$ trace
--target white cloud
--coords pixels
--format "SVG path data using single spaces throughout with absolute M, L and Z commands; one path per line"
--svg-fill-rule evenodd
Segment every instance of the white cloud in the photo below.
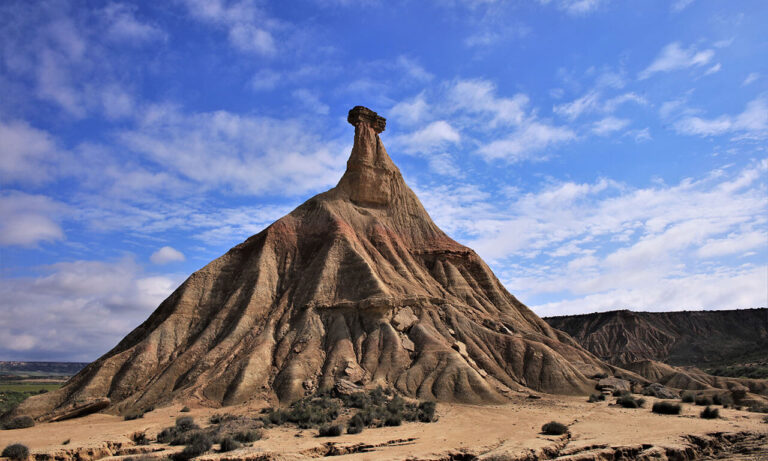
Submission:
M 426 154 L 445 149 L 446 145 L 458 143 L 461 138 L 459 132 L 454 129 L 449 123 L 443 120 L 439 120 L 431 123 L 424 128 L 408 134 L 399 136 L 393 141 L 401 146 L 404 151 L 410 153 L 422 153 Z
M 749 102 L 743 112 L 735 116 L 725 115 L 712 119 L 708 119 L 694 116 L 685 117 L 674 124 L 674 129 L 681 134 L 704 136 L 714 136 L 729 133 L 738 133 L 749 138 L 764 139 L 768 134 L 768 98 L 761 96 Z
M 583 96 L 571 102 L 558 105 L 553 107 L 553 110 L 556 114 L 564 116 L 570 120 L 574 120 L 584 113 L 596 110 L 600 103 L 600 98 L 598 93 L 594 91 L 591 91 Z
M 183 261 L 186 259 L 183 253 L 169 246 L 164 246 L 159 249 L 150 256 L 150 261 L 155 264 L 161 265 L 166 264 L 172 262 L 178 262 Z
M 625 129 L 630 123 L 630 121 L 626 119 L 621 119 L 613 117 L 607 117 L 598 121 L 593 124 L 592 131 L 596 134 L 600 136 L 605 136 L 617 131 Z
M 244 0 L 240 1 L 218 0 L 180 0 L 186 7 L 191 16 L 205 23 L 216 25 L 227 30 L 230 43 L 239 50 L 263 55 L 272 55 L 278 50 L 271 30 L 275 20 L 267 17 L 263 11 L 259 9 L 253 1 Z
M 33 247 L 42 242 L 52 242 L 64 239 L 64 233 L 58 222 L 66 207 L 62 204 L 42 195 L 33 195 L 20 192 L 10 191 L 0 194 L 0 245 L 11 246 Z
M 542 4 L 554 3 L 558 8 L 572 15 L 582 15 L 594 11 L 602 4 L 608 2 L 605 0 L 537 0 Z
M 423 92 L 411 99 L 399 102 L 392 107 L 388 112 L 388 117 L 393 120 L 406 125 L 412 125 L 425 119 L 429 112 L 429 104 L 427 103 Z
M 680 42 L 672 42 L 664 47 L 652 63 L 638 75 L 640 79 L 646 79 L 655 73 L 662 72 L 667 72 L 706 65 L 711 61 L 715 53 L 712 49 L 699 50 L 693 45 L 686 49 L 682 48 Z
M 134 43 L 140 43 L 165 38 L 165 34 L 158 26 L 143 22 L 136 18 L 135 13 L 137 9 L 136 6 L 119 3 L 111 3 L 102 9 L 101 13 L 107 29 L 106 35 L 109 39 L 121 42 Z
M 296 99 L 298 103 L 306 107 L 313 112 L 322 115 L 328 115 L 330 111 L 330 107 L 322 102 L 316 93 L 304 88 L 303 88 L 292 91 L 292 96 Z
M 494 127 L 502 125 L 518 124 L 522 122 L 529 99 L 526 95 L 518 93 L 511 98 L 501 98 L 496 96 L 496 87 L 492 82 L 485 80 L 458 80 L 448 89 L 448 102 L 452 111 L 464 110 L 470 113 L 491 116 L 487 122 L 489 127 Z
M 59 153 L 56 147 L 55 142 L 51 135 L 45 131 L 34 128 L 24 121 L 18 120 L 0 121 L 0 173 L 0 182 L 7 184 L 16 182 L 38 184 L 49 180 L 53 172 L 51 163 L 59 157 Z
M 747 86 L 754 82 L 758 79 L 760 75 L 755 72 L 749 73 L 742 83 L 742 86 Z
M 348 155 L 348 146 L 341 142 L 332 142 L 320 138 L 307 129 L 307 121 L 296 119 L 282 120 L 266 117 L 239 115 L 224 111 L 186 114 L 172 106 L 150 106 L 138 127 L 121 133 L 120 138 L 130 149 L 163 166 L 169 172 L 204 186 L 220 187 L 235 193 L 251 194 L 262 193 L 298 194 L 336 184 L 344 169 L 344 163 Z
M 576 134 L 568 128 L 556 126 L 534 121 L 523 125 L 507 137 L 493 141 L 481 147 L 477 152 L 487 160 L 502 159 L 512 163 L 532 158 L 534 154 L 548 148 L 576 138 Z
M 765 268 L 760 259 L 768 249 L 765 230 L 768 213 L 764 176 L 768 170 L 768 160 L 735 172 L 717 170 L 700 179 L 685 179 L 674 185 L 658 184 L 643 188 L 634 188 L 605 178 L 591 183 L 555 182 L 536 192 L 522 194 L 512 191 L 510 202 L 496 200 L 490 203 L 482 192 L 466 193 L 454 184 L 433 197 L 419 190 L 424 204 L 439 226 L 454 234 L 464 235 L 474 249 L 491 264 L 510 291 L 536 309 L 541 316 L 623 308 L 659 310 L 690 308 L 733 308 L 765 305 Z M 736 255 L 740 260 L 732 264 L 722 256 Z M 722 258 L 715 264 L 708 262 L 714 257 Z
M 672 5 L 672 11 L 676 12 L 680 12 L 691 4 L 692 4 L 694 0 L 676 0 Z
M 717 63 L 709 68 L 705 71 L 704 75 L 710 75 L 716 73 L 720 71 L 722 67 L 720 63 Z
M 178 276 L 145 274 L 132 259 L 127 258 L 115 262 L 81 261 L 58 263 L 43 269 L 48 273 L 34 277 L 16 277 L 0 279 L 0 355 L 22 360 L 66 360 L 89 361 L 106 352 L 121 338 L 146 318 L 172 291 L 181 280 Z M 29 325 L 34 325 L 34 335 L 27 334 Z

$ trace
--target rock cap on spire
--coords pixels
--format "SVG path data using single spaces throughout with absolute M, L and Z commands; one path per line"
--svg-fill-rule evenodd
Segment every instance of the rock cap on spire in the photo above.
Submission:
M 374 130 L 378 134 L 384 131 L 386 127 L 386 119 L 380 116 L 375 112 L 363 106 L 356 106 L 350 110 L 348 114 L 348 122 L 354 126 L 356 126 L 361 123 L 368 123 Z

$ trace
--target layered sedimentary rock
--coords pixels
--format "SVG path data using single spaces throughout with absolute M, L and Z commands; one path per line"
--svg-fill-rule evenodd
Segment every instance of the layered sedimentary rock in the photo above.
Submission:
M 348 119 L 355 127 L 354 144 L 345 173 L 335 188 L 311 198 L 287 215 L 190 276 L 154 313 L 114 348 L 71 379 L 62 389 L 27 400 L 14 412 L 44 419 L 62 408 L 108 398 L 114 412 L 134 411 L 176 400 L 195 400 L 212 405 L 237 404 L 255 399 L 288 402 L 343 379 L 365 386 L 384 385 L 410 397 L 475 403 L 500 401 L 512 392 L 587 393 L 593 384 L 585 377 L 609 369 L 565 334 L 552 328 L 507 291 L 477 253 L 451 239 L 436 226 L 387 153 L 378 134 L 385 129 L 385 120 L 366 108 L 355 107 Z
M 654 360 L 666 362 L 673 365 L 704 366 L 728 364 L 741 364 L 757 360 L 765 360 L 768 356 L 768 308 L 711 311 L 645 312 L 635 312 L 626 310 L 546 318 L 549 325 L 566 332 L 596 356 L 615 365 L 621 366 L 642 360 Z

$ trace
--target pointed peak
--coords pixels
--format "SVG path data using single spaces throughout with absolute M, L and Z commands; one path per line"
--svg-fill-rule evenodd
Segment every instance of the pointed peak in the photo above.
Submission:
M 339 182 L 338 189 L 346 191 L 351 200 L 360 205 L 385 205 L 390 202 L 397 182 L 403 180 L 399 178 L 399 171 L 388 155 L 378 135 L 386 128 L 386 119 L 375 112 L 363 106 L 357 106 L 349 111 L 348 120 L 355 128 L 354 143 L 345 174 Z

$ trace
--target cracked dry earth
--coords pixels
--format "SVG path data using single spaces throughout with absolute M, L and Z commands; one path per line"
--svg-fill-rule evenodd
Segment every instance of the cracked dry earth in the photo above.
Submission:
M 445 404 L 438 405 L 439 422 L 429 424 L 408 423 L 398 427 L 366 429 L 363 433 L 332 438 L 316 438 L 316 431 L 287 428 L 274 428 L 266 431 L 266 438 L 236 451 L 220 454 L 211 452 L 199 458 L 213 460 L 285 460 L 323 458 L 373 460 L 558 460 L 669 459 L 680 460 L 705 459 L 768 460 L 768 424 L 763 422 L 763 415 L 721 408 L 721 419 L 705 420 L 698 417 L 701 407 L 685 404 L 683 414 L 679 416 L 656 415 L 650 412 L 651 398 L 644 409 L 624 409 L 605 402 L 590 404 L 582 397 L 556 396 L 548 395 L 539 400 L 520 398 L 509 404 L 488 406 Z M 97 414 L 78 419 L 40 424 L 33 428 L 0 432 L 0 446 L 16 443 L 28 444 L 36 460 L 63 460 L 123 459 L 139 454 L 160 459 L 182 449 L 163 445 L 135 446 L 129 438 L 136 431 L 146 431 L 151 437 L 179 416 L 180 405 L 158 409 L 137 420 L 125 421 L 113 415 Z M 551 420 L 555 420 L 568 424 L 571 432 L 569 436 L 546 436 L 539 433 L 541 425 Z M 211 414 L 223 410 L 199 408 L 187 414 L 203 425 Z M 227 407 L 224 411 L 235 414 L 254 413 L 257 409 L 242 407 Z

